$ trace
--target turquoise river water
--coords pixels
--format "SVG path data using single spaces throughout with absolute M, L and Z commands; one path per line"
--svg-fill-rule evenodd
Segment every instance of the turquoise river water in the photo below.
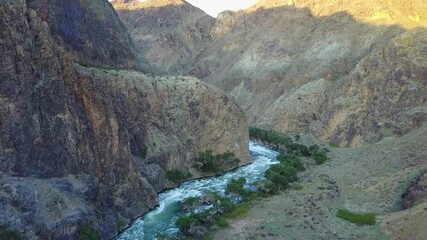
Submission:
M 121 240 L 149 240 L 156 239 L 157 233 L 166 233 L 170 235 L 175 233 L 179 230 L 173 225 L 179 216 L 179 203 L 183 200 L 190 197 L 200 196 L 205 192 L 216 192 L 223 196 L 227 181 L 233 178 L 245 177 L 247 186 L 256 181 L 264 178 L 264 173 L 270 165 L 277 163 L 276 157 L 278 153 L 253 142 L 250 142 L 249 147 L 250 153 L 253 160 L 251 164 L 241 167 L 217 177 L 212 177 L 203 179 L 193 180 L 183 183 L 178 187 L 164 192 L 159 195 L 159 206 L 151 211 L 147 213 L 137 220 L 116 239 Z

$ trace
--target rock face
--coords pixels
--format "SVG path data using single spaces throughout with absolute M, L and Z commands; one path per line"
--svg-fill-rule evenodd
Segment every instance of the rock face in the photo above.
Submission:
M 288 133 L 312 132 L 317 137 L 325 141 L 333 141 L 343 146 L 359 146 L 364 144 L 377 142 L 389 136 L 400 136 L 417 127 L 427 120 L 426 79 L 426 35 L 427 19 L 420 17 L 427 15 L 425 2 L 417 0 L 407 1 L 394 0 L 390 1 L 340 0 L 262 0 L 251 8 L 238 12 L 224 12 L 219 15 L 210 33 L 212 39 L 185 69 L 189 74 L 221 88 L 234 97 L 247 114 L 251 124 L 271 128 Z M 150 31 L 164 34 L 163 29 L 153 26 Z M 131 19 L 121 18 L 128 26 L 133 24 Z M 158 47 L 158 43 L 153 42 L 149 45 L 154 49 Z
M 403 201 L 403 206 L 405 209 L 414 207 L 414 206 L 418 205 L 423 202 L 427 199 L 427 172 L 426 172 L 418 178 L 416 182 L 409 187 L 406 192 L 402 195 Z
M 108 66 L 118 68 L 138 68 L 133 51 L 133 45 L 129 35 L 122 23 L 118 18 L 116 13 L 109 2 L 101 0 L 79 0 L 75 1 L 63 0 L 56 1 L 38 0 L 26 1 L 29 7 L 35 10 L 42 21 L 46 22 L 49 26 L 53 37 L 59 45 L 63 47 L 74 55 L 74 59 L 82 64 L 92 66 Z
M 77 237 L 79 229 L 84 223 L 101 232 L 103 238 L 110 238 L 128 223 L 157 204 L 157 192 L 168 185 L 165 175 L 166 169 L 179 168 L 185 170 L 192 166 L 192 159 L 198 151 L 210 149 L 216 152 L 232 151 L 241 159 L 243 164 L 249 161 L 247 146 L 248 141 L 247 124 L 243 113 L 236 104 L 219 90 L 192 78 L 152 78 L 137 72 L 108 70 L 98 67 L 118 68 L 137 67 L 125 33 L 111 6 L 105 1 L 39 1 L 7 0 L 0 3 L 0 67 L 0 220 L 0 225 L 5 226 L 11 231 L 16 229 L 24 239 L 72 239 Z M 77 35 L 82 42 L 75 42 Z M 64 29 L 72 31 L 68 36 Z
M 111 1 L 119 16 L 125 24 L 138 49 L 138 55 L 143 64 L 144 70 L 148 72 L 172 74 L 176 75 L 185 74 L 189 64 L 193 62 L 196 56 L 211 39 L 210 32 L 215 23 L 214 19 L 199 9 L 184 1 L 180 0 L 151 0 L 143 2 L 135 0 L 130 1 L 117 0 Z

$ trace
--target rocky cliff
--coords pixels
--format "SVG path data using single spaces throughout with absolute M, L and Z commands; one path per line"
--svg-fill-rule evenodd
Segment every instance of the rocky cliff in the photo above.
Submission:
M 427 20 L 421 16 L 427 15 L 425 2 L 417 0 L 407 1 L 378 1 L 306 0 L 262 0 L 251 8 L 237 12 L 228 11 L 220 14 L 209 34 L 212 39 L 195 58 L 194 62 L 183 70 L 223 89 L 237 100 L 248 116 L 251 124 L 271 128 L 288 133 L 311 132 L 324 141 L 332 141 L 345 146 L 358 146 L 368 143 L 374 143 L 388 136 L 400 136 L 417 127 L 427 120 L 426 104 L 426 34 Z M 127 26 L 133 24 L 130 19 L 123 18 Z M 170 54 L 166 52 L 159 52 L 166 60 Z M 157 32 L 161 30 L 153 26 L 150 32 Z M 159 45 L 153 41 L 150 45 L 153 49 Z
M 0 85 L 0 225 L 10 232 L 17 230 L 23 239 L 65 239 L 76 238 L 83 225 L 101 233 L 103 238 L 110 238 L 131 221 L 157 204 L 157 192 L 170 184 L 165 179 L 165 170 L 178 168 L 186 170 L 193 165 L 192 160 L 198 151 L 210 149 L 216 152 L 233 151 L 246 164 L 249 160 L 247 146 L 248 141 L 247 126 L 244 114 L 235 103 L 219 90 L 193 78 L 173 77 L 155 78 L 136 72 L 125 70 L 118 71 L 111 68 L 137 68 L 126 32 L 117 18 L 110 4 L 103 0 L 89 1 L 41 1 L 8 0 L 0 2 Z
M 128 1 L 116 0 L 111 2 L 118 14 L 126 26 L 137 47 L 138 56 L 143 65 L 145 71 L 154 73 L 173 74 L 185 74 L 189 64 L 193 63 L 195 57 L 211 39 L 210 32 L 215 23 L 215 19 L 185 1 L 179 0 L 151 0 L 142 2 L 135 0 Z

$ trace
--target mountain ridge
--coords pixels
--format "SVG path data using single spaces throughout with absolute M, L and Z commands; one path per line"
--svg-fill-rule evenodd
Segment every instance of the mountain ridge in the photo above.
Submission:
M 313 106 L 321 103 L 306 101 L 303 106 L 301 101 L 286 101 L 297 105 L 291 106 L 301 110 L 293 111 L 287 108 L 280 110 L 285 99 L 299 93 L 295 91 L 307 84 L 307 88 L 313 87 L 316 82 L 325 79 L 327 84 L 335 86 L 333 91 L 342 91 L 339 86 L 352 78 L 351 73 L 361 61 L 376 51 L 382 51 L 395 38 L 409 31 L 419 39 L 423 39 L 426 19 L 420 18 L 413 20 L 409 16 L 424 10 L 422 1 L 413 0 L 404 4 L 400 1 L 379 1 L 374 4 L 392 13 L 388 19 L 372 18 L 376 11 L 361 11 L 369 6 L 366 1 L 310 1 L 261 1 L 251 8 L 236 12 L 227 11 L 219 14 L 212 28 L 205 30 L 205 34 L 210 34 L 210 41 L 203 42 L 189 59 L 194 59 L 177 71 L 168 71 L 169 74 L 188 74 L 199 78 L 222 89 L 234 97 L 247 114 L 251 124 L 272 128 L 290 134 L 311 131 L 319 138 L 325 141 L 333 141 L 344 146 L 358 146 L 379 141 L 384 137 L 403 134 L 401 130 L 389 131 L 382 128 L 384 122 L 393 122 L 393 128 L 406 128 L 403 132 L 407 132 L 410 128 L 404 126 L 407 119 L 400 119 L 396 122 L 392 115 L 376 117 L 371 113 L 361 126 L 354 125 L 355 118 L 366 118 L 348 111 L 332 110 L 339 105 L 330 106 L 327 114 L 319 115 Z M 419 89 L 417 99 L 412 102 L 414 109 L 423 109 L 425 102 L 422 92 L 425 72 L 424 68 L 414 67 L 418 64 L 413 60 L 410 65 L 406 64 L 404 69 L 394 71 L 412 71 L 406 76 L 418 76 L 411 80 Z M 156 51 L 166 61 L 159 66 L 167 66 L 169 58 L 174 59 L 175 52 Z M 389 101 L 371 102 L 379 109 L 388 108 Z M 415 118 L 422 122 L 426 114 L 421 110 Z M 392 48 L 410 48 L 412 43 L 408 42 Z M 144 47 L 158 49 L 157 42 L 152 42 Z M 324 104 L 323 108 L 336 100 L 328 99 Z M 386 71 L 392 71 L 393 66 L 385 64 Z M 295 123 L 282 124 L 286 119 Z M 150 30 L 153 34 L 158 30 L 154 27 Z M 377 79 L 385 84 L 389 80 Z M 409 10 L 405 10 L 405 6 L 413 6 Z M 364 133 L 357 129 L 368 129 Z M 393 111 L 407 111 L 402 108 Z M 416 51 L 423 52 L 422 46 Z M 138 13 L 144 16 L 144 10 Z M 381 84 L 375 80 L 372 84 Z M 351 103 L 356 110 L 356 103 Z M 120 18 L 125 17 L 119 13 Z

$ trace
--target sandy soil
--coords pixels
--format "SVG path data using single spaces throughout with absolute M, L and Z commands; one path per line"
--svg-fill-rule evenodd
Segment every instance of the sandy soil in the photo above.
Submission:
M 221 230 L 215 233 L 214 239 L 352 239 L 427 239 L 427 231 L 423 225 L 427 219 L 427 202 L 415 208 L 403 211 L 401 205 L 401 194 L 405 192 L 407 187 L 427 166 L 427 125 L 415 132 L 399 138 L 388 138 L 377 144 L 356 148 L 332 148 L 329 154 L 330 160 L 321 166 L 310 165 L 307 170 L 299 174 L 299 180 L 297 184 L 303 186 L 302 190 L 288 190 L 279 195 L 255 202 L 245 217 L 234 220 L 230 223 L 230 228 Z M 377 214 L 377 224 L 373 226 L 361 226 L 339 219 L 335 215 L 338 208 L 346 208 L 351 211 L 362 212 L 373 212 Z M 314 140 L 306 137 L 302 140 L 307 143 Z

